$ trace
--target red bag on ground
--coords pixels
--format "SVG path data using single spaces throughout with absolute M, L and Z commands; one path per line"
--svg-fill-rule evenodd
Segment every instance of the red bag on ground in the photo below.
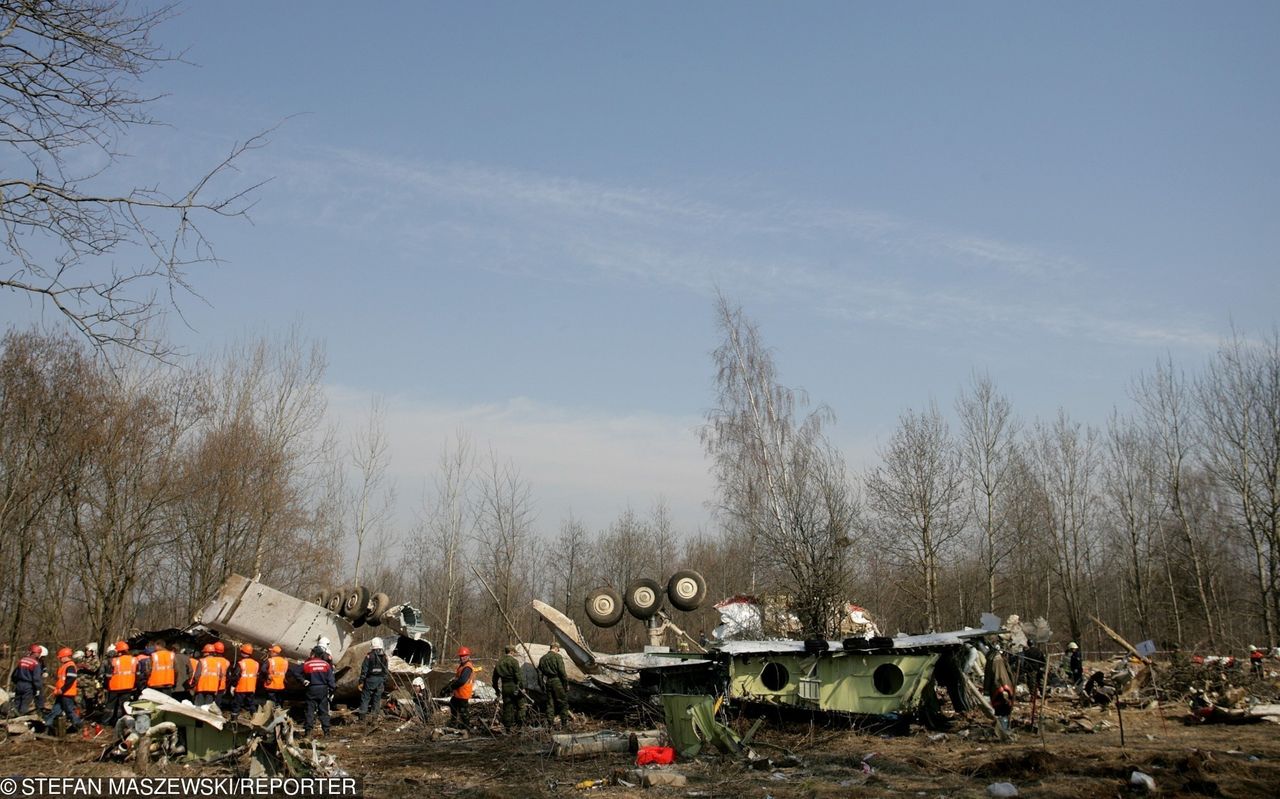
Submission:
M 675 756 L 675 751 L 673 747 L 655 746 L 648 746 L 639 748 L 635 762 L 637 766 L 650 765 L 668 765 L 674 762 Z

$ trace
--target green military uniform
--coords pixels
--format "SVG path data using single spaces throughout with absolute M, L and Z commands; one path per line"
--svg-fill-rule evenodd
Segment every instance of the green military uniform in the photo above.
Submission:
M 494 681 L 501 694 L 502 706 L 502 722 L 504 727 L 508 729 L 522 724 L 524 720 L 523 695 L 524 684 L 520 664 L 511 653 L 507 651 L 497 662 L 494 673 Z
M 537 667 L 542 680 L 546 699 L 546 713 L 549 721 L 554 722 L 558 719 L 568 720 L 569 715 L 566 698 L 567 674 L 562 656 L 554 649 L 547 652 L 539 661 Z

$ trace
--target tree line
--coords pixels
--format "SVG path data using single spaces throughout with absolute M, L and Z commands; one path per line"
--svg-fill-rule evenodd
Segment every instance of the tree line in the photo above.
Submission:
M 1193 374 L 1164 359 L 1133 380 L 1130 400 L 1098 428 L 1073 419 L 1064 408 L 1048 419 L 1021 420 L 990 376 L 976 373 L 946 413 L 935 403 L 904 411 L 873 466 L 857 474 L 829 438 L 834 416 L 778 381 L 776 365 L 755 324 L 722 297 L 717 308 L 722 340 L 714 355 L 718 395 L 701 433 L 718 489 L 712 530 L 679 530 L 661 497 L 645 509 L 625 508 L 604 529 L 592 530 L 571 514 L 552 522 L 539 516 L 534 487 L 512 462 L 460 431 L 443 446 L 408 525 L 399 521 L 380 404 L 349 442 L 325 422 L 323 351 L 294 334 L 236 344 L 220 355 L 174 366 L 149 358 L 109 364 L 79 337 L 11 330 L 0 343 L 0 616 L 10 651 L 36 638 L 77 643 L 184 625 L 229 573 L 239 572 L 303 597 L 352 580 L 423 608 L 439 646 L 495 651 L 503 641 L 546 638 L 528 604 L 535 597 L 561 608 L 606 652 L 636 648 L 645 642 L 639 622 L 595 629 L 584 617 L 586 592 L 693 567 L 706 576 L 713 598 L 748 593 L 793 616 L 804 635 L 836 635 L 846 601 L 866 606 L 887 632 L 919 632 L 975 624 L 983 611 L 1045 618 L 1072 640 L 1090 634 L 1092 614 L 1140 639 L 1199 651 L 1277 643 L 1280 586 L 1280 338 L 1231 338 Z M 694 638 L 716 626 L 717 613 L 709 606 L 675 618 Z

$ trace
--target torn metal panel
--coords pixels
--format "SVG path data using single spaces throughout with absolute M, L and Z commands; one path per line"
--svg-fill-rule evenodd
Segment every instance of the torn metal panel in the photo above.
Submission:
M 302 600 L 240 575 L 230 575 L 210 601 L 195 614 L 194 621 L 234 640 L 248 642 L 264 647 L 278 643 L 287 658 L 306 659 L 320 636 L 331 640 L 330 652 L 337 661 L 352 643 L 354 630 L 350 622 L 313 603 Z

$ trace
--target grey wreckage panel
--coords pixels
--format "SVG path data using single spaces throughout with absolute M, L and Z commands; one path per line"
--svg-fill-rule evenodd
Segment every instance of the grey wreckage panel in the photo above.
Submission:
M 193 621 L 233 640 L 249 642 L 262 647 L 278 644 L 286 657 L 302 660 L 308 657 L 318 638 L 323 636 L 331 641 L 330 652 L 337 661 L 352 643 L 354 629 L 348 621 L 313 603 L 302 600 L 240 575 L 231 575 L 207 604 L 196 613 Z

